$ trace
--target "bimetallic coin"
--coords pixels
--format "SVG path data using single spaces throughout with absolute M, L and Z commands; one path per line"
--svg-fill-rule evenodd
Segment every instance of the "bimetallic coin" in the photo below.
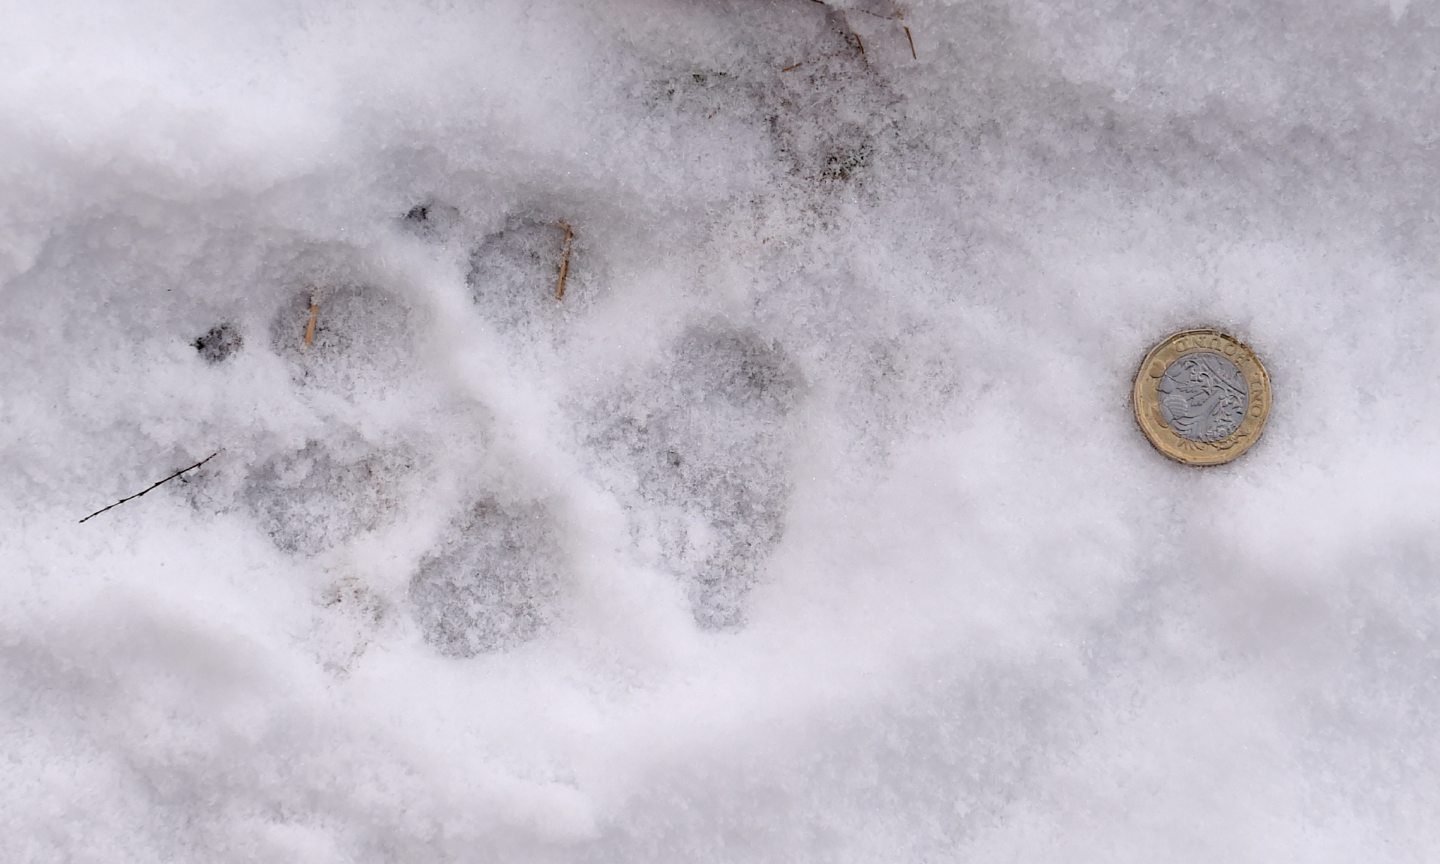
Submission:
M 1269 413 L 1271 398 L 1268 374 L 1252 350 L 1234 338 L 1213 328 L 1178 331 L 1150 349 L 1134 382 L 1133 401 L 1137 423 L 1155 448 L 1172 459 L 1191 465 L 1219 465 L 1236 459 L 1258 440 Z

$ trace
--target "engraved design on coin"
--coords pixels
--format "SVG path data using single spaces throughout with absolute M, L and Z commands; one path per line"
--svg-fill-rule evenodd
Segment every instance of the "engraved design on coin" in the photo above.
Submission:
M 1234 337 L 1211 327 L 1176 331 L 1151 348 L 1140 365 L 1131 392 L 1136 423 L 1152 445 L 1162 454 L 1186 465 L 1213 466 L 1231 462 L 1252 447 L 1260 437 L 1271 408 L 1272 396 L 1268 374 L 1254 351 Z
M 1167 367 L 1158 385 L 1161 409 L 1165 423 L 1187 440 L 1209 442 L 1224 439 L 1236 431 L 1244 418 L 1249 402 L 1248 386 L 1236 365 L 1222 355 L 1211 352 L 1199 352 L 1182 356 Z

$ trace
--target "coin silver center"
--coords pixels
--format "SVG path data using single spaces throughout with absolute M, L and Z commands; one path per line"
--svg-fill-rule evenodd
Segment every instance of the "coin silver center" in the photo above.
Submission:
M 1198 352 L 1182 356 L 1167 367 L 1158 386 L 1163 420 L 1178 434 L 1191 441 L 1208 442 L 1222 439 L 1232 434 L 1239 428 L 1249 404 L 1248 386 L 1241 372 L 1233 362 L 1220 354 L 1212 352 Z

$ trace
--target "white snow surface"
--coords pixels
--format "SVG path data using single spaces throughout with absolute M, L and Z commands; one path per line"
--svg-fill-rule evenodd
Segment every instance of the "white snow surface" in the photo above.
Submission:
M 906 2 L 763 0 L 2 2 L 0 31 L 0 860 L 7 862 L 1424 862 L 1440 849 L 1440 8 L 1431 0 L 1159 0 Z M 1251 343 L 1271 371 L 1276 403 L 1261 444 L 1231 466 L 1194 470 L 1161 458 L 1135 429 L 1127 394 L 1141 356 L 1169 331 L 1218 325 Z M 205 466 L 82 524 L 78 519 L 218 450 Z M 566 231 L 574 232 L 564 299 L 554 298 Z

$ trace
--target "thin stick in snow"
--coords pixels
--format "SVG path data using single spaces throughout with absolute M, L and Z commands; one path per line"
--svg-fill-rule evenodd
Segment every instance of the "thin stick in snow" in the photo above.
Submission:
M 563 221 L 558 224 L 565 231 L 565 236 L 561 263 L 554 297 L 558 301 L 563 300 L 565 292 L 569 269 L 573 237 L 573 231 L 569 223 Z
M 222 451 L 218 450 L 194 464 L 179 470 L 139 492 L 121 499 L 79 520 L 81 524 L 98 515 L 124 503 L 144 495 L 156 488 L 188 472 L 200 467 L 212 459 Z
M 309 317 L 304 336 L 304 345 L 308 348 L 313 345 L 314 338 L 318 317 L 319 308 L 317 295 L 312 292 L 309 313 Z

